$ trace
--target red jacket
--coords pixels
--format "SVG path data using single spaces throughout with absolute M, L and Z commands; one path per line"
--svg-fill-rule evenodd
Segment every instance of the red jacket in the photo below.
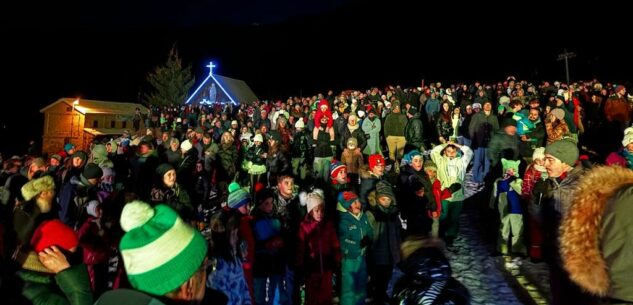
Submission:
M 308 215 L 304 221 L 300 224 L 299 231 L 299 243 L 296 260 L 296 265 L 300 268 L 307 274 L 328 271 L 334 271 L 336 267 L 341 261 L 340 245 L 338 240 L 336 231 L 332 222 L 324 220 L 320 222 L 316 222 Z
M 446 189 L 442 190 L 441 185 L 441 183 L 438 178 L 433 183 L 433 194 L 436 201 L 436 211 L 438 215 L 441 215 L 442 205 L 441 201 L 451 197 L 452 195 L 448 189 Z M 432 219 L 432 212 L 430 211 L 429 210 L 428 214 Z
M 522 188 L 521 192 L 522 192 L 521 196 L 524 200 L 528 200 L 531 198 L 531 194 L 535 184 L 541 177 L 542 173 L 535 168 L 533 164 L 530 164 L 526 170 L 523 177 Z
M 248 286 L 251 298 L 255 297 L 254 296 L 254 291 L 253 270 L 252 270 L 255 258 L 255 241 L 252 229 L 251 224 L 253 217 L 245 215 L 240 217 L 240 224 L 238 230 L 238 235 L 240 240 L 246 247 L 246 253 L 243 253 L 244 259 L 242 266 L 244 274 L 245 279 Z
M 328 101 L 324 99 L 322 99 L 318 104 L 316 113 L 314 117 L 314 123 L 317 128 L 320 126 L 320 119 L 324 116 L 328 117 L 328 121 L 327 126 L 328 128 L 332 127 L 333 123 L 333 119 L 331 110 L 330 109 Z M 321 106 L 326 106 L 327 108 L 325 111 L 321 111 Z

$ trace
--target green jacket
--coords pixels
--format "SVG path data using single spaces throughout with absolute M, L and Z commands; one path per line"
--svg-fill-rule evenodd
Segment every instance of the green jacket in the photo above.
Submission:
M 612 301 L 605 304 L 633 304 L 633 279 L 631 272 L 633 265 L 633 213 L 631 206 L 633 199 L 633 172 L 625 168 L 615 167 L 597 167 L 587 172 L 579 181 L 568 212 L 564 215 L 560 230 L 560 252 L 565 269 L 569 272 L 570 278 L 583 289 L 595 295 L 603 295 Z
M 340 243 L 342 258 L 357 258 L 365 255 L 367 248 L 366 244 L 361 245 L 363 238 L 367 242 L 373 238 L 373 230 L 365 213 L 363 212 L 356 217 L 339 203 L 337 206 L 340 218 L 338 228 L 338 235 Z
M 391 113 L 386 117 L 384 125 L 384 133 L 385 137 L 392 136 L 404 136 L 404 133 L 407 122 L 407 118 L 405 114 L 401 113 Z
M 22 295 L 34 305 L 92 305 L 93 300 L 88 273 L 86 266 L 82 264 L 71 267 L 55 275 L 51 274 L 45 274 L 23 269 L 15 273 L 24 283 L 22 287 Z

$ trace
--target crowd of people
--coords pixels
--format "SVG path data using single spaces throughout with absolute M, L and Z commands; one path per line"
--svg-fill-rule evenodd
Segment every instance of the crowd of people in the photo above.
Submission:
M 633 302 L 633 284 L 627 274 L 631 269 L 631 209 L 627 208 L 633 174 L 633 130 L 630 126 L 633 103 L 624 86 L 591 81 L 571 83 L 532 83 L 511 77 L 501 82 L 446 85 L 433 83 L 414 88 L 389 87 L 289 99 L 232 105 L 151 107 L 149 114 L 135 111 L 133 129 L 79 151 L 69 142 L 62 151 L 47 155 L 30 148 L 28 155 L 5 159 L 0 177 L 1 294 L 13 304 L 212 304 L 470 304 L 470 291 L 454 278 L 445 251 L 450 251 L 459 232 L 459 219 L 465 200 L 466 175 L 470 172 L 476 191 L 490 195 L 485 205 L 498 216 L 493 225 L 498 235 L 495 254 L 512 257 L 515 266 L 525 259 L 546 262 L 550 268 L 551 304 L 624 304 Z

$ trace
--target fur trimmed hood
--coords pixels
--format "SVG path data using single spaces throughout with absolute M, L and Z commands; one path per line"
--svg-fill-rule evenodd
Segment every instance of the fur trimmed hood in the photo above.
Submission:
M 610 203 L 614 203 L 613 198 L 624 188 L 633 186 L 633 171 L 619 167 L 610 167 L 600 166 L 589 171 L 580 179 L 575 197 L 567 214 L 563 219 L 560 229 L 560 252 L 564 267 L 569 273 L 572 280 L 585 290 L 599 296 L 606 296 L 611 293 L 612 285 L 610 268 L 612 267 L 605 259 L 602 253 L 601 241 L 603 232 L 603 217 Z M 619 228 L 611 228 L 616 231 Z

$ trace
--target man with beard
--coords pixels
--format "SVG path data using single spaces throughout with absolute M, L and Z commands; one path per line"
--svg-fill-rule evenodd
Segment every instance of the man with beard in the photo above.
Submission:
M 520 155 L 525 159 L 527 164 L 531 163 L 530 158 L 534 152 L 535 148 L 543 146 L 543 142 L 545 138 L 545 130 L 540 118 L 540 112 L 539 108 L 531 108 L 529 111 L 528 116 L 523 118 L 517 122 L 517 134 L 520 138 L 519 147 Z
M 24 200 L 22 203 L 17 205 L 13 213 L 13 226 L 17 239 L 18 245 L 25 245 L 29 243 L 34 232 L 38 225 L 45 220 L 56 218 L 54 214 L 50 212 L 52 208 L 55 195 L 55 183 L 53 178 L 49 176 L 43 176 L 43 177 L 35 179 L 25 184 L 21 189 L 21 195 Z

